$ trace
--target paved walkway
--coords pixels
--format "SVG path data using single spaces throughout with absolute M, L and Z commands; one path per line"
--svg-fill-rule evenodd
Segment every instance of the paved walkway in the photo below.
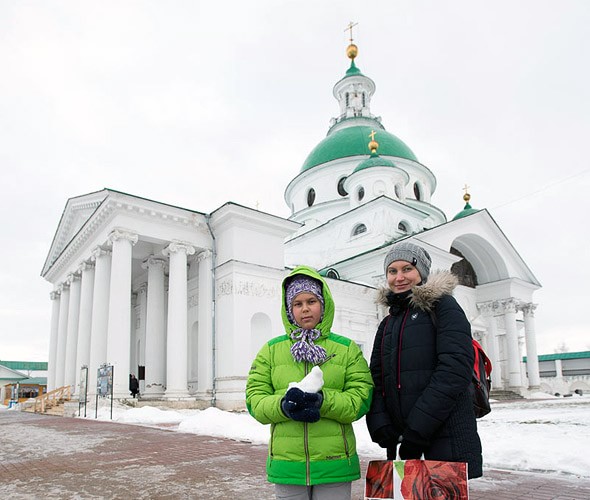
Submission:
M 267 447 L 242 442 L 159 429 L 92 420 L 48 416 L 12 411 L 0 411 L 0 498 L 25 499 L 273 499 L 273 487 L 266 482 L 264 469 Z M 470 499 L 475 500 L 572 500 L 590 499 L 590 485 L 572 477 L 493 470 L 485 470 L 485 477 L 470 482 Z M 363 481 L 353 483 L 353 500 L 363 499 Z M 362 459 L 363 468 L 368 460 Z

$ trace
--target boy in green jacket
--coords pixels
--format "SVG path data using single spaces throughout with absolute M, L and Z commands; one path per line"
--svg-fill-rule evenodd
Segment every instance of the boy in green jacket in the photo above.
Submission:
M 368 365 L 357 344 L 349 339 L 331 332 L 334 316 L 334 303 L 328 285 L 315 270 L 305 266 L 298 266 L 283 280 L 281 314 L 286 333 L 267 342 L 257 354 L 249 373 L 246 389 L 246 404 L 251 415 L 262 424 L 272 424 L 266 470 L 268 480 L 276 485 L 276 499 L 288 498 L 294 500 L 343 500 L 351 498 L 351 482 L 360 478 L 360 468 L 352 423 L 367 413 L 371 402 L 373 383 Z

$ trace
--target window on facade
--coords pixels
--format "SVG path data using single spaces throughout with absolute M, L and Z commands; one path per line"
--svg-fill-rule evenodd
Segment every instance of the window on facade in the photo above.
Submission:
M 421 200 L 421 193 L 419 184 L 416 182 L 413 187 L 415 199 L 419 201 Z
M 402 195 L 403 193 L 402 188 L 400 184 L 396 184 L 394 187 L 395 194 L 398 199 L 402 199 Z
M 349 105 L 349 94 L 348 91 L 345 95 L 345 104 L 347 108 Z
M 463 259 L 455 263 L 451 267 L 451 272 L 457 276 L 459 280 L 459 284 L 467 287 L 474 288 L 478 285 L 478 282 L 476 274 L 472 266 L 468 260 L 455 248 L 451 246 L 450 253 Z
M 312 188 L 311 187 L 308 191 L 307 196 L 307 205 L 310 207 L 314 204 L 316 196 L 315 190 Z
M 367 226 L 361 223 L 355 226 L 352 233 L 352 236 L 356 236 L 363 233 L 367 231 Z
M 326 273 L 326 277 L 333 279 L 339 279 L 339 273 L 334 269 L 330 268 Z
M 363 188 L 362 186 L 358 188 L 357 193 L 357 197 L 358 201 L 361 201 L 364 197 L 365 193 L 364 186 Z
M 398 225 L 398 230 L 404 233 L 408 233 L 409 231 L 407 224 L 405 222 L 401 221 Z
M 344 186 L 345 180 L 346 182 L 347 177 L 342 177 L 338 182 L 337 186 L 337 190 L 340 196 L 344 196 L 343 197 L 348 195 L 348 193 L 345 189 Z

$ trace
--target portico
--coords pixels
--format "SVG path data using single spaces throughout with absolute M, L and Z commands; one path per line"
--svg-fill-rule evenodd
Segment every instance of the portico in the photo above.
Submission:
M 79 391 L 81 367 L 88 366 L 88 394 L 96 395 L 97 370 L 104 362 L 114 367 L 113 396 L 118 399 L 129 398 L 129 374 L 139 375 L 143 398 L 177 401 L 201 399 L 209 403 L 212 398 L 224 399 L 218 391 L 218 367 L 215 360 L 216 330 L 227 330 L 224 324 L 249 325 L 250 318 L 242 308 L 224 312 L 224 319 L 215 321 L 215 265 L 224 267 L 224 282 L 237 280 L 239 274 L 246 272 L 257 282 L 275 284 L 283 273 L 283 238 L 299 224 L 231 204 L 224 205 L 210 216 L 108 190 L 69 200 L 43 271 L 43 276 L 53 283 L 48 390 L 69 384 Z M 244 385 L 242 350 L 228 349 L 223 352 L 223 366 L 232 392 Z M 238 245 L 223 250 L 220 263 L 215 240 L 235 239 L 237 234 L 244 231 L 245 222 L 249 226 L 246 231 L 259 233 L 260 252 L 252 254 Z M 266 302 L 265 312 L 270 318 L 278 308 L 278 294 L 273 294 Z M 230 264 L 235 261 L 240 262 L 239 270 Z

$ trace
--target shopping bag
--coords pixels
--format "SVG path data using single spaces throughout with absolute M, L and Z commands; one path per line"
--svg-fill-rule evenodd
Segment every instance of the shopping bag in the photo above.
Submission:
M 424 460 L 378 460 L 369 462 L 366 474 L 365 495 L 365 500 L 380 500 L 384 499 L 397 500 L 468 500 L 467 464 L 462 462 L 455 462 Z

